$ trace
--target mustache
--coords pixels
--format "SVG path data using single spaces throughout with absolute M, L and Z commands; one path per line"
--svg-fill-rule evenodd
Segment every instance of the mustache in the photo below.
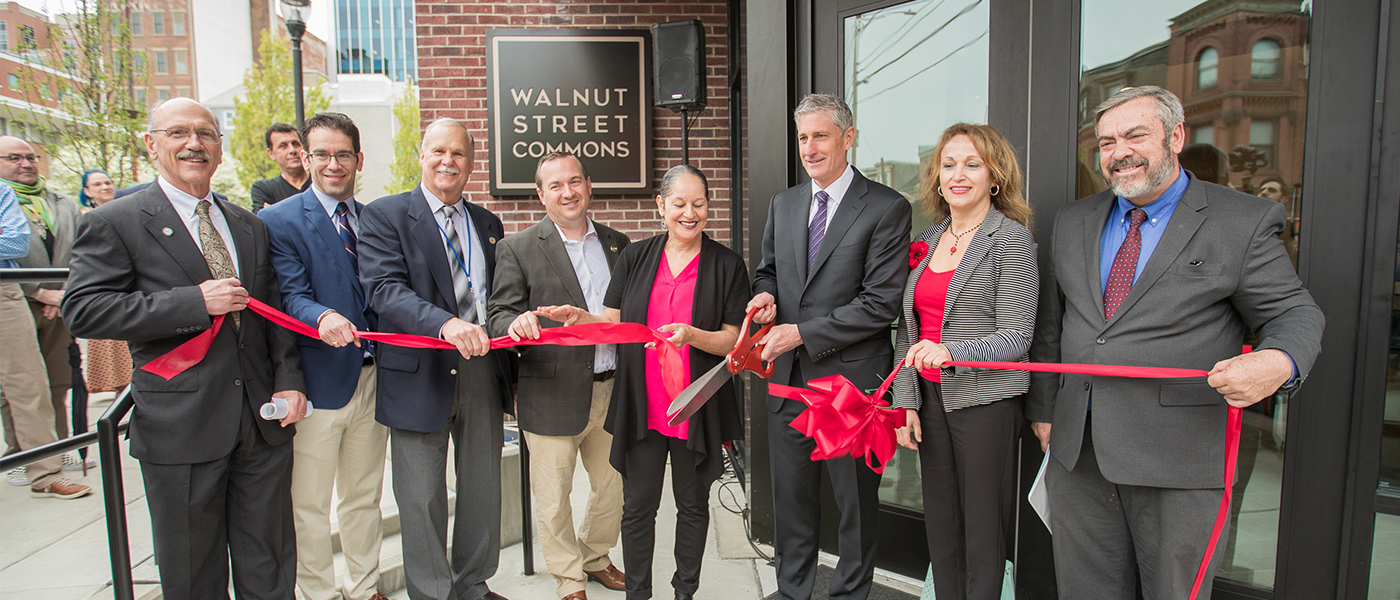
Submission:
M 184 150 L 176 154 L 176 160 L 197 159 L 201 159 L 206 161 L 210 160 L 210 156 L 207 152 L 199 150 Z
M 1120 168 L 1137 166 L 1142 165 L 1148 165 L 1148 160 L 1138 157 L 1126 157 L 1112 162 L 1107 169 L 1111 172 Z

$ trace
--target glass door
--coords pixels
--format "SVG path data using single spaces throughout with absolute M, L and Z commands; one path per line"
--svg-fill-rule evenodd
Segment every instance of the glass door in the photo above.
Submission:
M 992 0 L 927 0 L 895 1 L 817 0 L 814 5 L 812 53 L 812 91 L 841 94 L 852 108 L 858 137 L 848 159 L 865 177 L 899 191 L 914 207 L 913 237 L 933 225 L 922 206 L 918 191 L 929 156 L 944 129 L 957 122 L 987 123 L 989 110 L 989 56 L 997 30 Z M 882 505 L 878 567 L 923 580 L 928 566 L 918 454 L 901 447 L 884 472 L 880 489 Z

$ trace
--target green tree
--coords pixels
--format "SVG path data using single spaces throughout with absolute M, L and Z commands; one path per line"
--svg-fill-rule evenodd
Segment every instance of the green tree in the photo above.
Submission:
M 390 166 L 391 180 L 385 191 L 391 195 L 411 190 L 421 179 L 421 169 L 418 161 L 421 145 L 419 91 L 417 86 L 410 83 L 404 87 L 404 91 L 393 107 L 393 114 L 397 123 L 397 128 L 392 140 L 394 155 L 393 161 Z
M 75 13 L 58 16 L 59 25 L 51 25 L 31 42 L 20 40 L 14 51 L 22 55 L 23 65 L 12 71 L 19 83 L 14 90 L 25 96 L 26 108 L 6 107 L 10 120 L 27 122 L 30 141 L 43 144 L 50 157 L 50 176 L 63 192 L 76 193 L 75 183 L 87 169 L 102 169 L 108 172 L 119 188 L 133 181 L 133 172 L 146 166 L 146 153 L 139 135 L 144 131 L 146 107 L 137 104 L 131 90 L 144 87 L 145 76 L 134 69 L 139 54 L 132 50 L 130 33 L 125 20 L 109 3 L 98 0 L 79 0 Z
M 292 82 L 292 61 L 290 41 L 279 31 L 274 34 L 271 29 L 262 30 L 257 63 L 245 73 L 243 97 L 234 99 L 233 129 L 226 138 L 226 151 L 236 160 L 236 180 L 245 189 L 258 180 L 272 177 L 280 173 L 277 164 L 266 155 L 263 135 L 267 127 L 275 122 L 295 123 L 295 91 Z M 318 84 L 308 85 L 304 96 L 305 112 L 308 116 L 329 107 L 329 99 Z

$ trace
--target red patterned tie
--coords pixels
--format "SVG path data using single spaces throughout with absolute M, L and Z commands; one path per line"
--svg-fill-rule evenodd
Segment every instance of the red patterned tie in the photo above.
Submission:
M 1147 217 L 1144 210 L 1136 208 L 1129 211 L 1130 225 L 1128 232 L 1113 261 L 1104 293 L 1105 321 L 1111 319 L 1128 294 L 1133 285 L 1136 269 L 1141 252 L 1141 227 Z

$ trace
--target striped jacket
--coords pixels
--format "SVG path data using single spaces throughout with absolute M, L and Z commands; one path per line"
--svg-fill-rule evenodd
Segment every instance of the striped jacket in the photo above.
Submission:
M 1034 240 L 1026 228 L 991 207 L 964 254 L 949 285 L 941 334 L 942 342 L 954 360 L 977 361 L 1027 361 L 1036 315 L 1039 281 Z M 942 392 L 945 411 L 985 404 L 1024 393 L 1029 387 L 1029 373 L 1022 371 L 985 370 L 959 367 L 942 369 Z M 946 219 L 917 238 L 929 244 L 928 252 L 911 272 L 905 287 L 896 343 L 896 360 L 902 360 L 920 337 L 919 317 L 914 308 L 914 290 L 950 220 Z M 928 383 L 912 369 L 901 369 L 893 382 L 894 407 L 919 409 L 922 403 L 919 385 Z

